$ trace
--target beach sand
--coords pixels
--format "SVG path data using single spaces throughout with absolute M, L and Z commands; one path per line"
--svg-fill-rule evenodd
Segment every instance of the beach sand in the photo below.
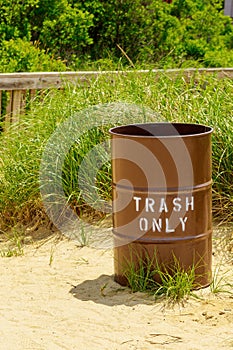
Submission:
M 72 241 L 55 234 L 48 239 L 26 245 L 22 256 L 0 258 L 1 263 L 0 314 L 0 349 L 9 350 L 48 350 L 72 349 L 83 350 L 115 350 L 138 349 L 142 350 L 159 349 L 199 350 L 206 349 L 233 349 L 233 298 L 230 294 L 224 293 L 212 294 L 209 287 L 196 292 L 200 299 L 191 298 L 182 305 L 167 305 L 165 301 L 155 302 L 153 298 L 143 293 L 132 293 L 128 288 L 122 287 L 113 281 L 113 251 L 97 249 L 86 247 L 79 247 Z M 233 267 L 232 260 L 223 260 L 216 248 L 213 258 L 213 266 L 220 266 L 222 276 L 226 277 L 229 282 L 233 282 Z

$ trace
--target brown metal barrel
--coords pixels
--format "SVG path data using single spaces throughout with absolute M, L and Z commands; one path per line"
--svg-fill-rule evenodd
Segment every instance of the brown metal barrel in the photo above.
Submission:
M 209 285 L 211 280 L 212 242 L 212 228 L 211 187 L 212 183 L 211 156 L 211 138 L 212 128 L 204 125 L 179 123 L 146 123 L 121 126 L 110 129 L 112 148 L 112 177 L 113 199 L 113 223 L 115 280 L 124 286 L 128 283 L 125 274 L 126 265 L 132 260 L 137 264 L 138 257 L 149 256 L 152 260 L 156 254 L 157 263 L 166 268 L 171 268 L 175 257 L 186 271 L 195 266 L 195 286 L 202 287 Z

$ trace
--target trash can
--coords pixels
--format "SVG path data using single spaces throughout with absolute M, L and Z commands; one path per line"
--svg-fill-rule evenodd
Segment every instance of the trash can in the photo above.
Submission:
M 127 285 L 127 280 L 125 276 L 125 267 L 132 258 L 137 265 L 138 256 L 142 256 L 145 252 L 152 260 L 155 253 L 157 262 L 165 267 L 171 266 L 175 257 L 185 271 L 195 266 L 195 285 L 201 287 L 209 286 L 211 279 L 212 241 L 212 201 L 211 194 L 212 190 L 211 149 L 211 138 L 212 128 L 204 125 L 180 123 L 143 123 L 118 126 L 110 129 L 111 138 L 112 160 L 113 221 L 114 255 L 114 267 L 115 281 L 123 285 Z

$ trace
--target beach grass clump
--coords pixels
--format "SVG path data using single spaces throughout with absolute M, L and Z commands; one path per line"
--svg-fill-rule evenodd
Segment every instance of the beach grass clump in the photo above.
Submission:
M 189 296 L 193 295 L 193 289 L 197 288 L 197 285 L 195 281 L 195 266 L 192 266 L 188 269 L 184 269 L 177 258 L 174 255 L 173 261 L 166 265 L 158 262 L 155 251 L 152 257 L 146 252 L 143 256 L 138 253 L 134 254 L 134 258 L 131 257 L 129 261 L 127 261 L 124 271 L 124 275 L 126 278 L 129 286 L 133 292 L 145 292 L 151 294 L 157 299 L 162 297 L 172 303 L 185 301 Z
M 134 252 L 135 260 L 131 251 L 131 257 L 126 263 L 124 269 L 124 275 L 132 292 L 148 292 L 153 293 L 156 288 L 156 283 L 154 279 L 154 276 L 156 272 L 154 266 L 156 262 L 155 256 L 152 258 L 147 254 L 144 256 L 138 252 Z
M 195 266 L 191 266 L 187 271 L 179 263 L 178 259 L 174 258 L 174 262 L 169 268 L 169 269 L 165 267 L 161 268 L 157 264 L 156 273 L 158 274 L 161 281 L 157 286 L 155 293 L 155 297 L 163 296 L 172 301 L 173 302 L 178 302 L 184 300 L 193 294 L 193 290 L 198 286 L 195 283 Z
M 47 220 L 41 195 L 41 185 L 40 181 L 41 163 L 46 147 L 54 150 L 53 166 L 49 169 L 47 180 L 55 186 L 62 181 L 63 191 L 67 202 L 78 215 L 89 215 L 89 222 L 97 218 L 103 218 L 106 212 L 110 212 L 110 207 L 106 208 L 111 201 L 111 169 L 108 128 L 121 124 L 164 121 L 206 124 L 214 129 L 212 138 L 213 156 L 213 211 L 215 219 L 222 222 L 231 222 L 233 218 L 232 204 L 233 200 L 233 186 L 232 182 L 233 166 L 233 102 L 232 98 L 233 88 L 233 81 L 227 78 L 219 79 L 215 75 L 197 74 L 186 80 L 182 72 L 174 78 L 165 73 L 155 77 L 153 72 L 144 75 L 133 72 L 129 74 L 120 74 L 112 76 L 105 75 L 96 77 L 85 86 L 67 84 L 63 91 L 51 90 L 44 94 L 42 100 L 38 97 L 32 104 L 31 108 L 25 115 L 21 115 L 18 123 L 13 125 L 5 132 L 1 132 L 0 167 L 0 223 L 2 231 L 20 222 L 26 224 L 37 217 L 43 222 Z M 61 173 L 56 173 L 56 165 L 59 160 L 59 155 L 66 150 Z M 67 151 L 65 147 L 68 128 L 73 141 Z M 59 138 L 52 140 L 51 136 L 59 130 Z M 97 153 L 92 156 L 93 148 Z M 97 144 L 103 145 L 98 149 Z M 50 193 L 51 199 L 54 193 Z
M 221 271 L 222 266 L 222 262 L 219 264 L 214 268 L 212 280 L 210 286 L 210 291 L 214 294 L 221 294 L 223 293 L 233 296 L 233 283 L 231 282 L 230 281 L 228 276 L 229 272 L 230 271 Z
M 1 241 L 0 256 L 3 257 L 7 257 L 22 256 L 24 253 L 24 238 L 25 236 L 23 232 L 15 227 L 9 232 L 4 234 L 4 238 L 5 238 L 2 243 Z

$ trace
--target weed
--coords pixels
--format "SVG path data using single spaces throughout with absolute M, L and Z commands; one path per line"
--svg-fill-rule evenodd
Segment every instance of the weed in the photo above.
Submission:
M 84 225 L 81 224 L 80 227 L 80 231 L 79 240 L 80 244 L 83 248 L 83 246 L 88 246 L 90 235 L 85 228 Z
M 55 247 L 53 246 L 51 246 L 50 252 L 49 263 L 50 268 L 51 267 L 53 263 L 54 259 L 54 257 Z
M 175 256 L 172 263 L 174 264 L 170 264 L 169 269 L 164 266 L 161 268 L 157 263 L 156 269 L 156 273 L 158 274 L 161 281 L 157 286 L 157 288 L 155 291 L 155 297 L 165 296 L 169 300 L 173 302 L 177 302 L 185 300 L 188 297 L 193 294 L 192 290 L 196 287 L 195 282 L 195 265 L 191 266 L 188 270 L 183 269 Z
M 151 259 L 148 254 L 145 254 L 145 257 L 136 252 L 136 258 L 135 260 L 131 251 L 131 256 L 129 261 L 127 261 L 124 273 L 129 285 L 133 292 L 139 291 L 142 292 L 153 292 L 156 285 L 154 279 L 155 270 L 154 269 L 154 263 L 153 258 Z M 135 252 L 134 255 L 135 257 Z
M 195 281 L 195 266 L 190 267 L 188 270 L 183 268 L 176 257 L 173 255 L 173 263 L 170 263 L 168 267 L 164 264 L 159 264 L 155 252 L 151 258 L 147 252 L 143 256 L 136 253 L 136 259 L 131 257 L 127 262 L 124 274 L 132 291 L 134 292 L 138 291 L 153 294 L 155 298 L 165 297 L 168 301 L 173 303 L 183 301 L 191 295 L 194 295 L 192 291 L 196 286 Z
M 233 291 L 232 293 L 233 288 L 233 284 L 227 281 L 227 275 L 228 271 L 222 273 L 221 270 L 221 264 L 220 264 L 215 267 L 212 280 L 210 285 L 210 289 L 213 294 L 223 293 L 227 293 L 228 294 L 233 295 Z
M 12 229 L 10 233 L 4 233 L 5 239 L 6 241 L 3 248 L 0 253 L 2 257 L 7 257 L 20 256 L 24 254 L 23 248 L 23 244 L 24 236 L 21 231 L 19 231 L 16 229 Z

